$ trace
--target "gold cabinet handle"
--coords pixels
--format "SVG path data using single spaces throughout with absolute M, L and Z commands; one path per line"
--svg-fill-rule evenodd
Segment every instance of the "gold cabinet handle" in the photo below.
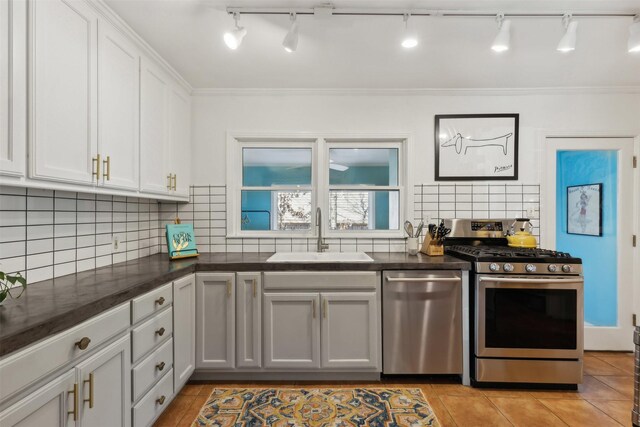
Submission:
M 92 176 L 95 176 L 97 182 L 98 180 L 99 182 L 100 176 L 101 157 L 99 153 L 95 158 L 92 158 L 92 164 L 93 162 L 92 169 Z
M 163 371 L 163 370 L 165 367 L 165 362 L 160 362 L 162 363 L 156 364 L 156 369 L 159 371 Z
M 173 184 L 172 188 L 175 192 L 177 189 L 177 175 L 175 174 L 173 174 Z
M 255 278 L 252 280 L 253 288 L 253 297 L 256 298 L 257 296 L 257 281 Z
M 156 399 L 156 403 L 160 405 L 163 405 L 165 401 L 166 398 L 163 394 L 160 398 Z
M 165 302 L 165 298 L 163 297 L 161 297 L 157 299 L 156 298 L 155 303 L 158 305 L 163 305 Z
M 231 297 L 232 288 L 231 287 L 231 280 L 227 280 L 227 296 Z
M 168 182 L 168 187 L 167 185 L 168 190 L 172 190 L 172 174 L 170 174 L 167 176 Z
M 88 380 L 84 380 L 83 384 L 89 384 L 89 398 L 87 399 L 83 399 L 83 402 L 88 402 L 89 404 L 89 408 L 93 408 L 94 406 L 94 374 L 90 372 Z
M 323 300 L 323 316 L 326 320 L 327 316 L 328 306 L 327 300 L 325 297 Z
M 91 341 L 90 338 L 86 337 L 83 337 L 82 339 L 76 342 L 75 341 L 75 345 L 78 349 L 83 350 L 87 349 Z
M 78 385 L 79 384 L 75 383 L 72 390 L 67 393 L 73 393 L 74 396 L 73 401 L 73 410 L 67 412 L 68 415 L 72 415 L 73 417 L 73 421 L 76 421 L 78 417 Z
M 312 302 L 312 318 L 315 319 L 316 317 L 316 302 L 314 299 Z
M 106 178 L 106 180 L 110 181 L 110 156 L 108 156 L 107 155 L 106 160 L 103 161 L 104 170 L 103 174 L 103 178 Z
M 165 332 L 165 328 L 163 327 L 161 327 L 161 328 L 155 331 L 155 335 L 156 334 L 160 336 L 163 336 Z

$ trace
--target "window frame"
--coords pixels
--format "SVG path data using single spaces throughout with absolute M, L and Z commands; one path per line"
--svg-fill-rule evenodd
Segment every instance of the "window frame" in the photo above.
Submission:
M 410 152 L 412 137 L 407 134 L 344 134 L 300 133 L 238 132 L 228 132 L 226 150 L 227 165 L 226 170 L 227 203 L 226 218 L 226 238 L 318 238 L 318 229 L 316 222 L 316 208 L 320 207 L 322 211 L 323 236 L 329 238 L 404 238 L 402 225 L 413 202 L 412 194 L 406 190 L 410 187 Z M 398 186 L 350 186 L 352 190 L 381 191 L 399 191 L 399 213 L 397 230 L 330 230 L 329 181 L 329 148 L 398 148 Z M 294 231 L 262 230 L 241 230 L 241 223 L 241 191 L 246 190 L 294 190 L 299 188 L 311 190 L 311 226 L 309 230 Z M 312 148 L 312 165 L 311 186 L 301 186 L 243 187 L 242 151 L 245 148 Z

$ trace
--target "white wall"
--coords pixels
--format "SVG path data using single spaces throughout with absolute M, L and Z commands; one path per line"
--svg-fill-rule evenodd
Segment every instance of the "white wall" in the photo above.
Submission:
M 433 182 L 434 173 L 434 143 L 433 130 L 435 114 L 470 113 L 520 113 L 520 183 L 540 183 L 541 166 L 539 140 L 539 130 L 563 131 L 574 130 L 586 134 L 590 132 L 615 131 L 640 133 L 640 93 L 597 93 L 593 90 L 583 93 L 561 89 L 556 92 L 549 90 L 542 92 L 520 90 L 505 94 L 486 94 L 481 91 L 474 92 L 431 95 L 425 94 L 382 95 L 300 94 L 197 94 L 193 97 L 192 112 L 192 183 L 198 185 L 226 185 L 225 147 L 227 131 L 316 132 L 410 133 L 414 135 L 412 184 Z

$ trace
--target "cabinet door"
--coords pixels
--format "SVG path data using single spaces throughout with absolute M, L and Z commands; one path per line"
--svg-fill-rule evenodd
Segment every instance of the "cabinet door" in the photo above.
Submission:
M 320 340 L 319 297 L 318 293 L 264 293 L 264 364 L 266 368 L 316 369 L 320 367 L 320 357 L 319 348 Z
M 0 2 L 0 175 L 24 176 L 25 163 L 26 129 L 26 56 L 27 48 L 26 41 L 27 31 L 26 22 L 27 18 L 26 9 L 26 0 L 8 0 Z
M 191 109 L 191 103 L 189 94 L 177 86 L 170 87 L 169 98 L 170 117 L 169 124 L 170 128 L 169 137 L 169 150 L 171 154 L 168 159 L 169 164 L 167 170 L 174 175 L 173 180 L 173 191 L 175 195 L 180 196 L 188 197 L 191 177 L 190 171 L 191 155 L 190 145 Z
M 74 405 L 74 386 L 76 382 L 75 370 L 71 369 L 45 385 L 0 413 L 0 425 L 4 427 L 40 427 L 44 426 L 59 427 L 72 427 L 77 425 L 73 415 Z M 82 400 L 78 397 L 76 409 L 80 404 Z
M 88 427 L 110 427 L 116 425 L 126 427 L 131 425 L 131 398 L 130 339 L 128 334 L 118 340 L 77 366 L 77 381 L 80 387 L 79 412 L 80 425 Z
M 196 277 L 196 368 L 234 368 L 235 338 L 235 273 L 198 273 Z
M 195 369 L 195 296 L 196 292 L 195 275 L 191 275 L 174 282 L 173 286 L 174 346 L 174 380 L 175 394 L 179 391 L 189 378 Z
M 74 183 L 93 183 L 92 168 L 96 167 L 92 159 L 96 156 L 97 83 L 97 16 L 88 3 L 75 0 L 30 1 L 31 53 L 30 57 L 31 75 L 31 89 L 30 112 L 31 116 L 30 151 L 32 177 Z
M 322 363 L 322 368 L 379 368 L 379 343 L 378 306 L 375 292 L 360 292 L 356 293 L 321 293 L 322 309 L 322 337 L 321 341 Z
M 141 61 L 140 138 L 140 185 L 141 191 L 162 194 L 167 194 L 170 190 L 171 184 L 166 165 L 168 139 L 168 123 L 169 113 L 168 109 L 169 79 L 155 64 L 143 57 Z
M 261 367 L 261 355 L 262 337 L 261 333 L 262 317 L 262 282 L 260 273 L 237 273 L 237 280 L 236 311 L 237 314 L 236 331 L 237 367 Z
M 140 56 L 134 45 L 118 30 L 109 23 L 101 20 L 98 24 L 98 130 L 98 151 L 101 156 L 101 171 L 99 182 L 106 187 L 138 190 L 139 185 L 139 100 Z

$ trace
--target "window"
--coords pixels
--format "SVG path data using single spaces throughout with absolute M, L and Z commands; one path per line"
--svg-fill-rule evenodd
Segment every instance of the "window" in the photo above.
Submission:
M 401 237 L 400 221 L 403 216 L 405 167 L 405 139 L 367 141 L 352 139 L 331 140 L 319 139 L 245 139 L 230 137 L 228 145 L 228 190 L 232 195 L 228 208 L 228 234 L 232 236 L 263 237 L 312 237 L 316 235 L 316 207 L 322 208 L 323 228 L 327 237 L 347 237 L 374 236 Z

